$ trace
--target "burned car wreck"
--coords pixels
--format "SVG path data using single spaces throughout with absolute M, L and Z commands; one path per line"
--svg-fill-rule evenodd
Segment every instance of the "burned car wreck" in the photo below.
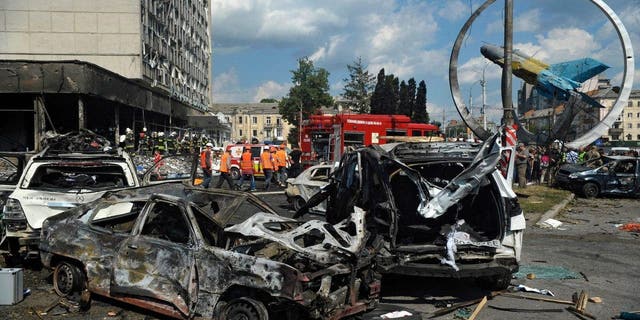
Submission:
M 380 272 L 431 277 L 475 278 L 485 287 L 502 290 L 508 286 L 512 273 L 518 270 L 525 220 L 515 194 L 496 168 L 501 153 L 496 134 L 481 145 L 458 143 L 399 143 L 363 148 L 346 153 L 332 176 L 332 181 L 296 212 L 295 218 L 305 214 L 308 208 L 327 200 L 326 217 L 328 224 L 343 220 L 357 207 L 367 210 L 366 223 L 369 232 L 383 237 L 383 248 L 377 253 L 376 263 Z
M 61 296 L 77 299 L 80 292 L 90 292 L 140 306 L 176 318 L 204 317 L 218 319 L 337 319 L 373 308 L 377 303 L 380 286 L 379 277 L 372 267 L 374 256 L 373 239 L 364 227 L 364 212 L 356 208 L 353 215 L 334 225 L 321 221 L 302 222 L 276 215 L 275 211 L 254 195 L 228 190 L 203 190 L 176 181 L 149 186 L 108 192 L 99 199 L 49 218 L 43 223 L 40 247 L 43 264 L 54 269 L 54 289 Z

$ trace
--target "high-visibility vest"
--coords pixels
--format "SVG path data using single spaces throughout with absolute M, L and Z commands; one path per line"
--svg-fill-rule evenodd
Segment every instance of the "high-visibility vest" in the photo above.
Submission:
M 241 161 L 241 169 L 244 171 L 253 170 L 253 163 L 252 156 L 250 152 L 245 152 L 242 154 Z
M 205 150 L 201 152 L 200 157 L 200 164 L 201 168 L 206 169 L 207 167 L 206 159 L 207 155 L 205 154 L 209 151 Z
M 276 152 L 276 157 L 278 164 L 279 167 L 285 167 L 286 165 L 287 158 L 286 151 L 282 149 L 281 149 Z
M 229 171 L 229 169 L 227 165 L 227 161 L 229 161 L 230 157 L 230 155 L 226 152 L 222 155 L 220 163 L 220 167 L 219 171 L 221 172 L 228 173 Z
M 274 168 L 270 152 L 267 150 L 265 150 L 261 155 L 261 159 L 262 169 L 265 170 L 273 170 Z

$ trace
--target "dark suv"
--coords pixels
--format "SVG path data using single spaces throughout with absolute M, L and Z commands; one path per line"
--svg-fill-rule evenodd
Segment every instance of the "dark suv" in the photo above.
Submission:
M 496 168 L 501 152 L 494 136 L 482 145 L 465 143 L 403 143 L 369 147 L 346 153 L 332 177 L 332 182 L 296 213 L 298 217 L 321 200 L 328 199 L 326 217 L 328 222 L 339 221 L 350 215 L 356 206 L 367 211 L 367 226 L 370 232 L 384 236 L 384 244 L 377 256 L 377 264 L 381 272 L 431 277 L 462 277 L 479 279 L 481 283 L 493 289 L 506 288 L 513 272 L 518 270 L 525 220 L 515 194 Z
M 559 185 L 564 188 L 573 191 L 586 197 L 595 197 L 601 195 L 640 196 L 639 169 L 639 164 L 640 158 L 625 156 L 609 156 L 604 158 L 605 165 L 594 168 L 588 166 L 572 165 L 565 165 L 560 168 L 556 176 L 556 180 Z

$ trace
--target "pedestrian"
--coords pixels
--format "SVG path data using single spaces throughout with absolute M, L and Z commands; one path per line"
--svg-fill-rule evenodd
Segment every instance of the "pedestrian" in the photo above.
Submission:
M 241 189 L 245 178 L 248 178 L 250 181 L 250 186 L 248 191 L 256 191 L 256 187 L 254 173 L 253 164 L 253 160 L 251 152 L 251 145 L 245 145 L 243 154 L 242 154 L 240 163 L 241 171 L 241 176 L 239 181 L 235 188 Z
M 526 176 L 527 172 L 527 168 L 529 155 L 524 143 L 520 143 L 517 150 L 515 162 L 517 170 L 518 184 L 519 188 L 526 188 L 527 178 Z
M 578 156 L 579 156 L 575 149 L 570 149 L 566 154 L 566 163 L 573 164 L 579 163 L 578 162 Z
M 231 158 L 230 151 L 231 150 L 227 149 L 222 155 L 220 161 L 220 169 L 219 167 L 220 176 L 216 188 L 221 188 L 225 180 L 228 184 L 230 189 L 234 189 L 233 181 L 230 174 L 231 162 Z
M 540 182 L 541 184 L 545 183 L 546 180 L 547 182 L 547 173 L 549 169 L 550 161 L 550 156 L 547 149 L 543 147 L 541 150 L 542 155 L 540 158 Z
M 260 165 L 264 173 L 265 181 L 265 186 L 263 190 L 268 191 L 271 181 L 274 167 L 273 160 L 269 147 L 264 147 L 264 149 L 260 157 Z
M 200 165 L 204 175 L 203 183 L 202 184 L 203 188 L 208 189 L 212 178 L 212 149 L 213 145 L 210 143 L 205 144 L 205 150 L 202 151 L 200 155 Z
M 601 158 L 601 156 L 596 146 L 592 146 L 586 156 L 587 160 L 587 166 L 591 167 L 592 168 L 597 168 L 601 166 L 602 166 L 603 162 Z
M 281 187 L 285 187 L 288 174 L 288 169 L 287 167 L 289 163 L 287 154 L 285 148 L 285 144 L 281 144 L 276 152 L 275 158 L 277 162 L 278 168 L 278 182 Z
M 289 172 L 288 177 L 293 178 L 297 177 L 300 173 L 302 170 L 300 162 L 301 157 L 302 153 L 298 145 L 294 145 L 292 150 L 289 154 L 291 165 Z

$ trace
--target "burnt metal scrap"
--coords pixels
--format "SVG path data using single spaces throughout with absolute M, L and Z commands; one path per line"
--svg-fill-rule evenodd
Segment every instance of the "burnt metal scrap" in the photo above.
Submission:
M 43 148 L 48 148 L 49 152 L 70 153 L 89 153 L 102 152 L 112 150 L 108 139 L 84 128 L 79 131 L 77 131 L 60 134 L 49 131 L 45 133 L 41 143 Z
M 54 290 L 64 297 L 86 288 L 93 293 L 110 297 L 178 318 L 203 317 L 227 317 L 248 308 L 258 315 L 268 314 L 273 319 L 295 319 L 302 317 L 317 319 L 336 319 L 367 310 L 377 303 L 380 281 L 372 266 L 375 238 L 371 238 L 364 228 L 363 211 L 357 211 L 353 218 L 335 225 L 317 221 L 301 222 L 277 216 L 265 203 L 251 194 L 232 191 L 195 189 L 180 183 L 163 183 L 147 187 L 126 189 L 107 193 L 100 199 L 50 218 L 43 224 L 40 248 L 44 265 L 54 268 Z
M 518 269 L 522 240 L 522 231 L 525 227 L 523 214 L 515 195 L 496 169 L 496 164 L 501 154 L 494 135 L 482 145 L 449 143 L 401 143 L 357 149 L 346 153 L 342 158 L 330 181 L 297 212 L 295 217 L 299 217 L 319 203 L 327 201 L 326 220 L 334 224 L 347 219 L 357 207 L 365 211 L 366 230 L 382 239 L 382 248 L 376 256 L 376 265 L 382 272 L 434 277 L 481 277 L 487 279 L 487 287 L 494 289 L 507 288 L 511 274 Z

